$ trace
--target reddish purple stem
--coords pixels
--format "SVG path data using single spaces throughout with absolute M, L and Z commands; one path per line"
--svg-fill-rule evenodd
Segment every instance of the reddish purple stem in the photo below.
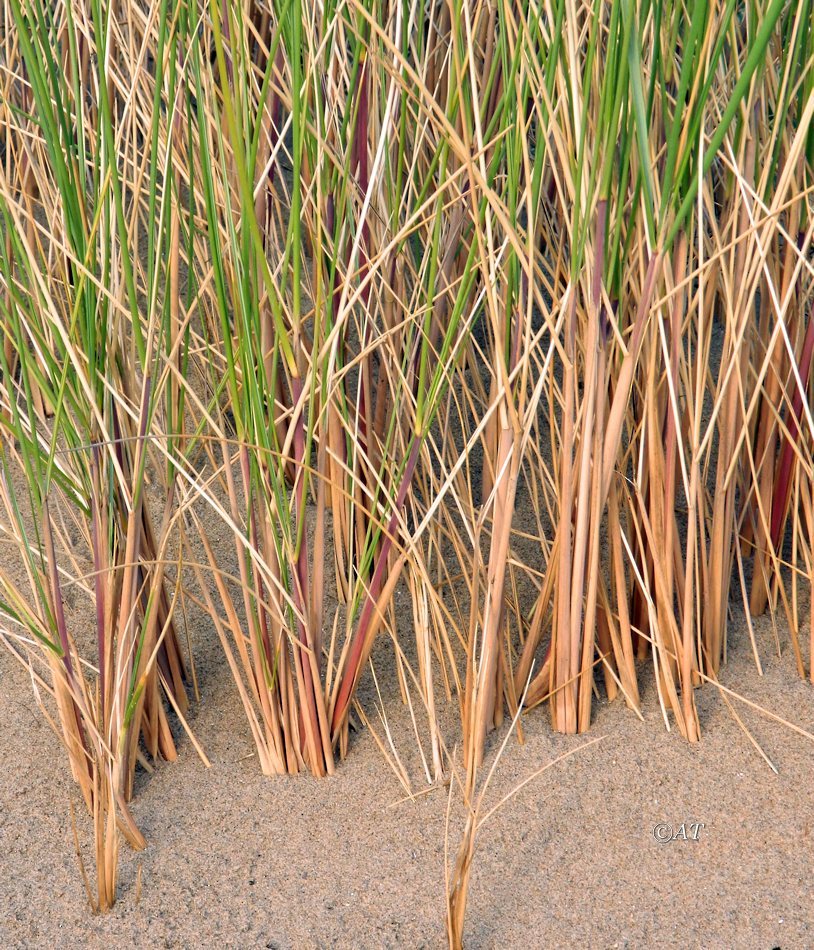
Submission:
M 105 710 L 106 684 L 106 642 L 105 619 L 105 593 L 102 575 L 101 538 L 102 524 L 96 491 L 99 468 L 99 444 L 93 446 L 91 464 L 92 489 L 91 493 L 92 537 L 92 549 L 94 568 L 94 584 L 96 607 L 97 643 L 100 683 L 101 710 Z
M 417 462 L 422 438 L 416 435 L 404 471 L 392 514 L 389 520 L 384 538 L 359 621 L 350 649 L 346 670 L 343 676 L 332 719 L 332 729 L 335 733 L 343 720 L 352 695 L 373 615 L 383 583 L 389 554 L 394 542 L 399 513 L 406 499 Z

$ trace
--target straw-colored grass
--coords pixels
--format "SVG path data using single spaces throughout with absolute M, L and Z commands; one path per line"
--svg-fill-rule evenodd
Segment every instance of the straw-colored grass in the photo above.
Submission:
M 5 343 L 0 356 L 0 530 L 7 552 L 0 567 L 1 634 L 50 692 L 74 777 L 95 820 L 98 906 L 114 903 L 119 835 L 144 845 L 127 809 L 137 763 L 172 757 L 194 687 L 194 647 L 183 634 L 188 613 L 205 610 L 222 644 L 264 773 L 331 774 L 349 751 L 351 719 L 368 720 L 356 697 L 377 637 L 390 635 L 402 693 L 381 702 L 409 701 L 427 783 L 443 783 L 454 768 L 447 749 L 461 744 L 465 801 L 481 803 L 487 735 L 498 726 L 522 736 L 522 712 L 545 703 L 556 731 L 586 732 L 599 690 L 638 711 L 641 680 L 654 677 L 665 724 L 695 742 L 702 733 L 693 690 L 715 679 L 727 653 L 729 609 L 782 616 L 801 677 L 810 675 L 814 620 L 801 615 L 814 570 L 814 418 L 811 413 L 814 58 L 811 0 L 553 3 L 276 2 L 4 0 L 0 57 L 0 313 Z M 460 945 L 479 805 L 475 806 L 450 889 L 449 941 Z M 460 734 L 443 733 L 441 707 L 459 710 Z M 394 770 L 411 782 L 394 746 L 381 739 Z M 66 607 L 67 590 L 83 597 L 88 611 Z M 395 610 L 396 590 L 405 590 L 409 610 Z

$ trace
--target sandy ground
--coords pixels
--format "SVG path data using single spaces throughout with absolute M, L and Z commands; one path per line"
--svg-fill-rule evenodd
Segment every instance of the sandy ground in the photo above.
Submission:
M 78 874 L 68 807 L 70 785 L 60 747 L 35 705 L 26 673 L 4 650 L 0 655 L 0 946 L 105 946 L 414 947 L 443 945 L 445 792 L 437 791 L 394 805 L 404 794 L 369 733 L 361 731 L 336 778 L 263 779 L 252 758 L 249 735 L 223 662 L 208 640 L 201 645 L 198 670 L 206 698 L 192 722 L 211 758 L 212 769 L 205 769 L 187 740 L 181 740 L 179 760 L 141 778 L 133 811 L 150 844 L 141 856 L 122 850 L 120 902 L 109 916 L 90 916 Z M 779 770 L 776 776 L 758 755 L 712 686 L 697 694 L 705 736 L 694 748 L 663 728 L 654 689 L 645 689 L 644 723 L 619 704 L 598 703 L 593 734 L 605 739 L 545 772 L 519 792 L 481 831 L 468 908 L 467 947 L 814 947 L 814 925 L 809 886 L 814 874 L 814 743 L 736 702 L 744 723 Z M 757 624 L 766 676 L 758 677 L 739 627 L 723 683 L 814 732 L 814 693 L 795 674 L 791 657 L 772 655 L 772 630 L 766 621 Z M 526 716 L 526 745 L 510 741 L 488 794 L 492 803 L 542 764 L 586 740 L 552 735 L 547 715 L 539 709 Z M 695 840 L 655 841 L 656 824 L 703 823 Z M 409 717 L 397 713 L 392 729 L 411 758 Z M 454 821 L 450 834 L 454 846 L 461 825 Z M 135 881 L 141 864 L 141 899 Z

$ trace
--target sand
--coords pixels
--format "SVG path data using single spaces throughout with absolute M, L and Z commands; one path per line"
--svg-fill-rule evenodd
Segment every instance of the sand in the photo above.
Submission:
M 61 748 L 35 704 L 28 675 L 5 650 L 0 657 L 0 947 L 55 947 L 436 947 L 444 943 L 444 846 L 447 791 L 441 788 L 409 802 L 368 731 L 357 733 L 348 759 L 331 780 L 263 778 L 252 756 L 249 734 L 223 661 L 210 636 L 195 645 L 204 700 L 190 720 L 213 763 L 207 770 L 183 737 L 178 762 L 161 764 L 152 775 L 140 774 L 133 812 L 150 845 L 143 854 L 122 850 L 120 898 L 111 914 L 91 916 L 78 873 L 68 803 L 72 790 Z M 467 947 L 706 947 L 792 948 L 814 946 L 809 884 L 814 876 L 814 742 L 736 702 L 742 720 L 779 771 L 774 775 L 749 742 L 713 686 L 697 693 L 704 738 L 694 747 L 664 728 L 650 672 L 644 671 L 644 723 L 620 703 L 598 702 L 592 735 L 605 738 L 540 775 L 517 794 L 480 831 L 468 906 Z M 734 621 L 733 648 L 721 682 L 814 733 L 814 697 L 811 686 L 797 678 L 789 650 L 778 658 L 769 621 L 756 624 L 766 675 L 757 676 L 744 629 Z M 510 740 L 486 799 L 491 804 L 546 762 L 587 739 L 553 735 L 546 712 L 538 708 L 525 717 L 526 745 Z M 397 710 L 390 724 L 420 789 L 420 775 L 407 713 Z M 654 826 L 669 823 L 680 839 L 659 844 Z M 449 832 L 454 849 L 461 828 L 457 809 Z M 82 815 L 78 827 L 87 848 L 88 821 Z M 386 666 L 387 644 L 379 651 Z M 682 822 L 689 840 L 680 840 Z

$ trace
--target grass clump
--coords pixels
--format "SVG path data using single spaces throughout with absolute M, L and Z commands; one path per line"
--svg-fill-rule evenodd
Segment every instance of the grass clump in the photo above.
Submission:
M 702 734 L 693 690 L 716 677 L 727 653 L 729 608 L 738 597 L 747 616 L 783 613 L 800 675 L 812 675 L 800 608 L 812 572 L 812 196 L 814 57 L 811 1 L 553 4 L 372 2 L 209 4 L 194 0 L 115 4 L 12 0 L 2 42 L 0 215 L 2 535 L 22 566 L 0 571 L 4 639 L 21 656 L 39 656 L 41 682 L 53 695 L 73 774 L 96 821 L 99 907 L 114 902 L 118 834 L 144 844 L 127 810 L 137 763 L 174 758 L 195 672 L 179 618 L 203 609 L 223 646 L 264 773 L 331 774 L 348 751 L 360 685 L 378 637 L 390 633 L 402 697 L 411 704 L 426 780 L 439 783 L 451 768 L 439 708 L 452 703 L 460 723 L 466 801 L 476 801 L 488 735 L 508 716 L 522 739 L 522 711 L 547 702 L 554 730 L 586 732 L 599 686 L 637 711 L 642 677 L 653 675 L 665 722 L 693 742 Z M 460 942 L 467 887 L 457 880 L 449 939 Z M 86 600 L 89 628 L 65 604 L 74 590 Z M 396 590 L 409 592 L 409 615 L 395 609 Z

